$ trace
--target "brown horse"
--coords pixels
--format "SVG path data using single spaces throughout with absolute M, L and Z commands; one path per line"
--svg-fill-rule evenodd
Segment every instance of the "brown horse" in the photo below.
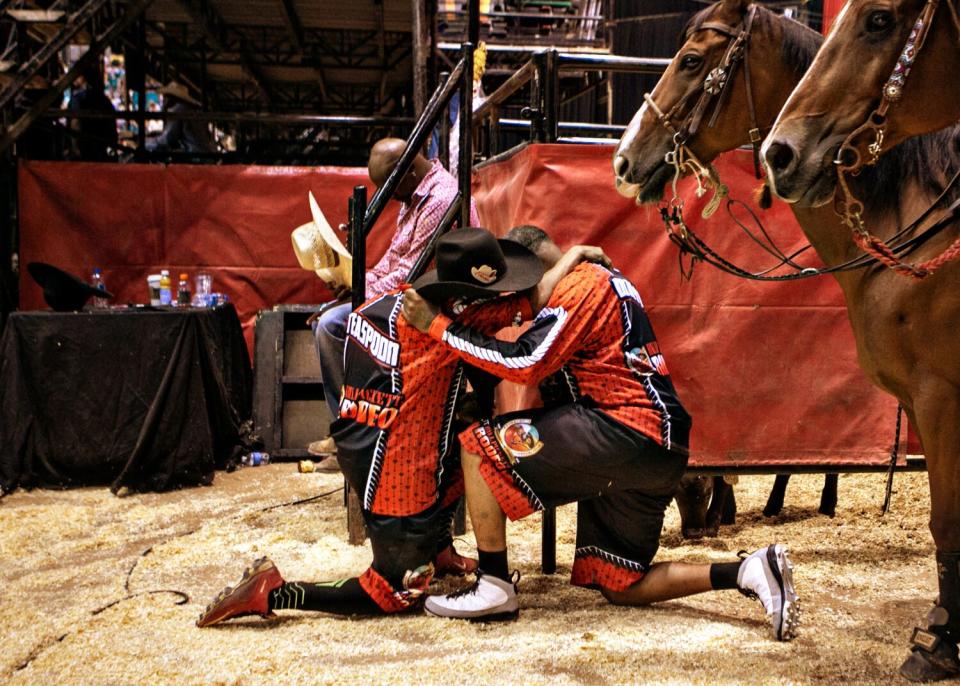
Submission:
M 922 438 L 929 468 L 932 510 L 931 529 L 938 548 L 938 559 L 954 565 L 952 573 L 941 574 L 940 609 L 930 614 L 932 632 L 914 632 L 916 650 L 900 670 L 911 679 L 942 678 L 956 673 L 954 622 L 960 615 L 960 589 L 956 573 L 960 536 L 960 460 L 960 366 L 953 326 L 960 318 L 960 265 L 953 262 L 925 281 L 913 282 L 875 263 L 861 268 L 833 273 L 843 291 L 862 369 L 875 384 L 898 398 Z M 705 165 L 719 153 L 750 142 L 749 129 L 770 127 L 776 113 L 813 59 L 820 41 L 814 32 L 761 8 L 752 9 L 747 0 L 724 0 L 697 14 L 687 29 L 685 42 L 644 106 L 633 119 L 613 158 L 619 192 L 643 201 L 659 200 L 672 173 L 663 156 L 675 148 L 675 133 L 689 132 L 688 116 L 695 107 L 708 74 L 728 59 L 728 47 L 744 28 L 750 14 L 754 15 L 745 62 L 750 64 L 755 120 L 750 122 L 745 68 L 735 69 L 726 97 L 707 104 L 695 135 L 686 137 L 686 145 Z M 866 206 L 865 219 L 875 231 L 888 236 L 922 212 L 943 189 L 943 178 L 960 168 L 957 129 L 911 139 L 882 156 L 876 166 L 865 168 L 854 183 Z M 861 254 L 831 206 L 798 207 L 792 209 L 812 245 L 827 267 L 843 264 Z M 934 237 L 916 251 L 921 254 L 940 251 L 956 232 L 948 231 Z M 932 159 L 944 173 L 929 174 L 926 162 Z M 708 116 L 715 121 L 712 127 L 702 123 Z
M 832 198 L 835 176 L 829 164 L 841 142 L 876 116 L 876 126 L 869 125 L 858 134 L 855 142 L 866 162 L 870 158 L 865 146 L 878 142 L 877 153 L 886 152 L 907 138 L 945 128 L 960 120 L 960 90 L 957 86 L 960 69 L 960 21 L 956 0 L 850 0 L 837 18 L 805 81 L 795 90 L 781 112 L 775 131 L 766 139 L 764 152 L 776 182 L 776 192 L 787 201 L 818 205 Z

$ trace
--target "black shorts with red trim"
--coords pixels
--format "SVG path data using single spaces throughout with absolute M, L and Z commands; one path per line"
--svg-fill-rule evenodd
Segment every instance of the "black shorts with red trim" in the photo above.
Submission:
M 658 549 L 663 518 L 686 467 L 686 455 L 669 451 L 641 434 L 594 409 L 577 403 L 510 413 L 472 425 L 459 436 L 465 450 L 482 456 L 480 472 L 509 519 L 515 520 L 541 509 L 578 501 L 577 538 L 572 584 L 621 592 L 642 578 Z
M 361 585 L 371 598 L 387 613 L 403 611 L 409 606 L 399 599 L 404 588 L 402 584 L 405 573 L 433 561 L 438 553 L 452 542 L 451 527 L 454 514 L 459 502 L 459 497 L 439 503 L 425 511 L 415 515 L 398 517 L 378 515 L 363 510 L 364 520 L 373 551 L 373 561 L 369 570 L 360 579 Z
M 443 459 L 440 471 L 442 477 L 435 504 L 415 514 L 407 515 L 390 515 L 374 513 L 363 508 L 362 513 L 372 548 L 374 558 L 370 568 L 359 579 L 361 586 L 387 614 L 407 610 L 410 604 L 403 600 L 403 578 L 406 573 L 433 561 L 438 553 L 452 542 L 451 527 L 454 514 L 464 490 L 458 446 L 454 444 Z M 353 450 L 338 444 L 338 459 L 341 470 L 353 490 L 360 495 L 365 492 L 373 460 L 373 450 Z

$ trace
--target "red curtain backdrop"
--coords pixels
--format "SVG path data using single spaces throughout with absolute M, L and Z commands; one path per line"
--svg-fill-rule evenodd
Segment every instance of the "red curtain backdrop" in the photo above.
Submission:
M 639 208 L 613 191 L 609 146 L 536 145 L 478 170 L 473 187 L 483 223 L 500 234 L 520 222 L 545 226 L 561 244 L 599 243 L 640 288 L 683 401 L 694 415 L 693 465 L 884 464 L 893 438 L 895 401 L 872 387 L 857 368 L 853 341 L 839 289 L 829 276 L 787 285 L 743 281 L 700 264 L 689 283 L 679 277 L 676 248 L 666 239 L 655 208 Z M 98 265 L 119 302 L 147 302 L 146 276 L 163 268 L 194 275 L 199 268 L 214 274 L 214 290 L 226 292 L 238 308 L 250 343 L 256 311 L 280 303 L 320 303 L 330 296 L 315 275 L 299 268 L 291 248 L 289 232 L 310 218 L 306 194 L 312 189 L 332 226 L 346 220 L 346 202 L 355 184 L 370 185 L 364 169 L 130 165 L 31 162 L 20 166 L 21 262 L 47 261 L 82 276 Z M 770 263 L 720 210 L 709 222 L 699 219 L 700 200 L 684 185 L 688 219 L 722 253 L 756 270 Z M 716 166 L 735 197 L 750 198 L 755 184 L 749 155 L 733 155 Z M 785 250 L 806 242 L 786 206 L 779 205 L 763 217 Z M 398 205 L 392 202 L 369 238 L 368 264 L 374 263 L 390 241 Z M 21 304 L 24 309 L 45 308 L 41 292 L 23 271 Z
M 291 246 L 290 231 L 311 219 L 306 193 L 312 191 L 332 227 L 347 220 L 347 200 L 356 184 L 367 185 L 369 199 L 375 190 L 363 168 L 315 167 L 263 167 L 188 165 L 117 165 L 92 163 L 22 162 L 19 173 L 20 223 L 20 255 L 23 266 L 32 261 L 46 261 L 89 280 L 93 266 L 102 268 L 106 284 L 118 303 L 149 303 L 146 275 L 168 268 L 175 285 L 178 273 L 188 272 L 191 282 L 199 270 L 213 274 L 213 290 L 226 293 L 238 310 L 251 351 L 256 311 L 281 303 L 323 303 L 332 297 L 316 275 L 300 268 Z M 367 263 L 373 265 L 388 245 L 395 227 L 398 203 L 391 201 L 368 240 Z M 46 308 L 41 291 L 23 269 L 21 283 L 21 308 L 26 309 Z
M 847 0 L 824 0 L 823 5 L 823 19 L 822 23 L 823 29 L 823 34 L 826 35 L 829 31 L 833 22 Z
M 682 400 L 694 416 L 691 463 L 700 465 L 869 463 L 884 464 L 893 441 L 896 401 L 868 383 L 856 364 L 855 348 L 840 288 L 830 276 L 789 283 L 763 283 L 731 277 L 707 265 L 697 265 L 691 282 L 680 279 L 677 249 L 666 237 L 656 207 L 641 207 L 614 192 L 611 166 L 612 146 L 535 145 L 477 171 L 474 194 L 483 222 L 500 235 L 516 224 L 531 223 L 547 229 L 562 246 L 584 243 L 600 245 L 639 287 Z M 721 254 L 757 271 L 774 259 L 752 244 L 721 208 L 708 222 L 699 217 L 707 198 L 696 199 L 690 183 L 682 184 L 688 223 Z M 716 166 L 732 197 L 749 200 L 756 186 L 750 154 L 737 152 L 720 159 Z M 791 251 L 807 243 L 788 206 L 779 203 L 761 216 L 782 249 Z M 812 250 L 800 259 L 807 265 L 820 264 Z

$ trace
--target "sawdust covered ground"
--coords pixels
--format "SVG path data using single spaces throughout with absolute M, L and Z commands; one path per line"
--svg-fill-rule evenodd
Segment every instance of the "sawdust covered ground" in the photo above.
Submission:
M 421 616 L 351 619 L 291 611 L 276 619 L 243 618 L 218 628 L 198 630 L 193 621 L 215 591 L 237 579 L 246 563 L 268 553 L 289 580 L 328 580 L 360 573 L 369 561 L 369 548 L 346 545 L 343 501 L 339 493 L 309 504 L 263 509 L 334 489 L 342 483 L 339 475 L 297 474 L 295 464 L 278 464 L 217 475 L 214 487 L 116 498 L 106 489 L 19 492 L 0 500 L 0 551 L 2 571 L 0 682 L 17 684 L 244 684 L 677 683 L 892 683 L 912 627 L 923 617 L 936 593 L 932 545 L 926 526 L 928 498 L 924 474 L 898 475 L 892 513 L 881 519 L 883 475 L 849 475 L 841 477 L 838 516 L 832 520 L 816 514 L 821 476 L 794 477 L 783 515 L 772 522 L 760 514 L 773 477 L 743 477 L 738 487 L 739 523 L 703 545 L 685 545 L 679 537 L 677 510 L 670 509 L 658 560 L 727 561 L 740 549 L 754 549 L 777 539 L 790 544 L 805 613 L 801 637 L 789 645 L 771 641 L 758 603 L 729 590 L 644 608 L 611 608 L 595 593 L 567 585 L 574 538 L 572 507 L 559 512 L 558 575 L 544 576 L 539 571 L 540 516 L 510 526 L 512 563 L 522 571 L 520 621 L 507 624 L 466 624 Z M 473 550 L 470 534 L 458 547 Z M 170 590 L 190 597 L 183 605 Z

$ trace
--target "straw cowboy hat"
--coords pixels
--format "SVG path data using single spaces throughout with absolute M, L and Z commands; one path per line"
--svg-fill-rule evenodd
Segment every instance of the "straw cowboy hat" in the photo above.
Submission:
M 190 95 L 190 93 L 186 86 L 176 81 L 171 81 L 159 89 L 160 93 L 166 96 L 178 99 L 185 102 L 193 104 L 197 106 L 201 106 L 200 102 Z
M 313 271 L 325 282 L 342 283 L 348 287 L 352 287 L 352 258 L 327 221 L 319 207 L 311 191 L 308 195 L 313 220 L 295 229 L 291 234 L 293 248 L 301 268 Z
M 435 255 L 436 269 L 426 273 L 413 284 L 416 291 L 426 299 L 436 302 L 447 297 L 488 297 L 494 294 L 523 291 L 534 286 L 540 281 L 544 270 L 541 261 L 529 250 L 515 241 L 504 239 L 499 240 L 487 230 L 478 228 L 466 228 L 451 231 L 438 240 Z

